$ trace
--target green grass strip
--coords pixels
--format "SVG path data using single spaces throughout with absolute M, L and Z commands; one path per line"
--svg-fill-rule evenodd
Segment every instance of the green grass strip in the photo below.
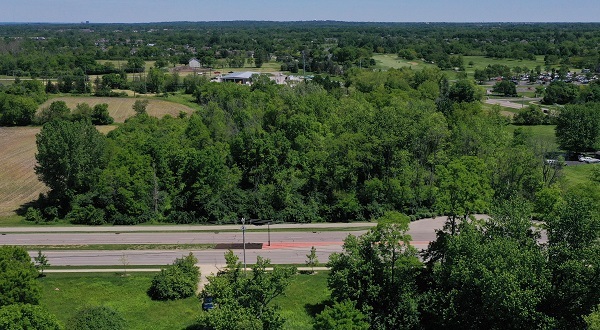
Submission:
M 60 250 L 191 250 L 189 249 L 199 250 L 214 249 L 216 244 L 91 244 L 89 245 L 28 245 L 22 246 L 27 250 L 42 250 L 46 251 L 53 250 L 51 251 Z

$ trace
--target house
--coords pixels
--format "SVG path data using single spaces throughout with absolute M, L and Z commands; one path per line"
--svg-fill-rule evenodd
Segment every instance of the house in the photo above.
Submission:
M 195 58 L 191 58 L 193 59 L 189 60 L 188 66 L 191 68 L 200 68 L 201 66 L 200 62 Z

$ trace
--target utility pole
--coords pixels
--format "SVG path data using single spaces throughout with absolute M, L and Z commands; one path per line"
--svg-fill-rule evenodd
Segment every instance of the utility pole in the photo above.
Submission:
M 241 219 L 242 225 L 243 241 L 243 257 L 244 269 L 244 273 L 246 273 L 246 256 L 245 239 L 245 218 L 242 217 Z
M 306 80 L 306 66 L 305 57 L 305 53 L 306 52 L 302 51 L 303 63 L 303 72 L 304 80 Z

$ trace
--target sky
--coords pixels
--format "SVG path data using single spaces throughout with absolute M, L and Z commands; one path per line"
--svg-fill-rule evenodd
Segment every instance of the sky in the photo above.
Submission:
M 298 21 L 325 20 L 371 22 L 600 22 L 600 2 L 595 0 L 403 0 L 215 0 L 0 0 L 0 22 L 28 22 L 77 23 L 87 21 L 94 23 L 124 23 L 180 21 L 222 21 L 245 20 L 272 21 Z

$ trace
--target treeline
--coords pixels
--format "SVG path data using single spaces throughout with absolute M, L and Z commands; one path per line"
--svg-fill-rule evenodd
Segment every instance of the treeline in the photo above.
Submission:
M 479 102 L 481 91 L 470 81 L 463 79 L 449 85 L 439 70 L 416 71 L 405 69 L 385 72 L 349 71 L 345 88 L 328 84 L 330 91 L 311 81 L 292 88 L 276 85 L 265 77 L 258 78 L 251 87 L 234 84 L 203 83 L 196 86 L 195 97 L 203 109 L 189 117 L 157 119 L 146 115 L 142 109 L 135 110 L 137 114 L 106 136 L 97 132 L 91 123 L 54 121 L 45 124 L 37 139 L 38 151 L 36 172 L 51 190 L 28 219 L 42 221 L 65 217 L 75 223 L 98 224 L 132 224 L 157 220 L 177 223 L 232 222 L 242 216 L 291 222 L 369 220 L 393 209 L 417 217 L 454 212 L 444 201 L 441 177 L 457 168 L 476 169 L 477 180 L 485 187 L 482 202 L 473 206 L 473 210 L 486 211 L 492 199 L 516 195 L 534 201 L 539 192 L 549 188 L 556 180 L 558 168 L 548 167 L 543 161 L 544 148 L 519 130 L 514 137 L 506 130 L 507 120 L 496 112 L 483 111 Z
M 132 58 L 157 61 L 163 67 L 173 64 L 187 64 L 190 59 L 196 57 L 204 67 L 242 67 L 246 64 L 258 66 L 273 59 L 281 64 L 282 69 L 295 72 L 305 67 L 309 72 L 339 74 L 351 67 L 368 67 L 375 64 L 371 57 L 373 53 L 395 54 L 408 60 L 423 60 L 436 64 L 443 69 L 465 68 L 462 56 L 477 55 L 495 58 L 532 59 L 543 55 L 547 66 L 558 65 L 600 71 L 600 59 L 598 55 L 600 36 L 597 24 L 509 24 L 492 23 L 486 24 L 412 23 L 278 22 L 209 22 L 197 23 L 181 22 L 175 23 L 132 24 L 51 24 L 5 25 L 0 27 L 0 36 L 5 37 L 0 43 L 0 74 L 22 76 L 59 78 L 80 70 L 88 74 L 107 74 L 122 71 L 137 72 L 138 68 L 130 63 L 118 67 L 111 63 L 98 64 L 97 60 L 128 60 Z
M 315 319 L 315 329 L 324 330 L 343 328 L 345 324 L 353 324 L 355 329 L 594 329 L 599 326 L 600 285 L 597 279 L 600 274 L 600 225 L 597 199 L 573 191 L 567 196 L 556 199 L 555 212 L 544 222 L 548 240 L 541 244 L 541 230 L 532 228 L 531 205 L 519 198 L 508 199 L 493 205 L 491 219 L 481 220 L 467 217 L 467 211 L 455 225 L 447 222 L 445 227 L 437 233 L 437 237 L 421 254 L 410 243 L 407 218 L 399 213 L 389 212 L 379 219 L 378 226 L 360 237 L 348 236 L 344 242 L 344 251 L 330 255 L 328 266 L 332 268 L 327 280 L 332 302 Z M 465 207 L 477 197 L 473 195 L 459 204 Z

